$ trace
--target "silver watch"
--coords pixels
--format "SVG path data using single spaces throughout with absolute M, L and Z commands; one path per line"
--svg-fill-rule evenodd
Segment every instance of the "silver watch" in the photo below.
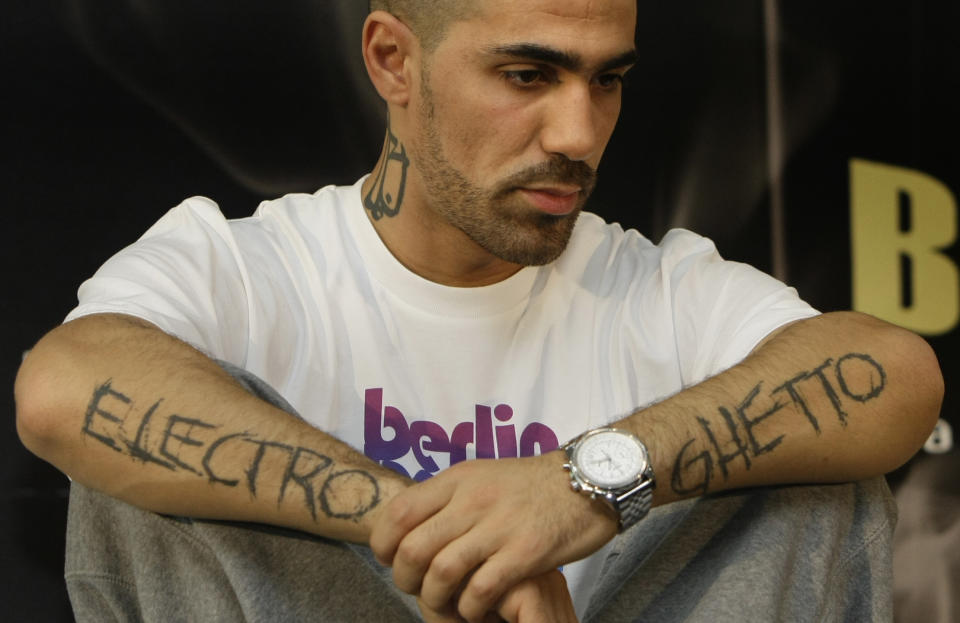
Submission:
M 619 514 L 619 531 L 624 531 L 645 517 L 650 510 L 655 484 L 654 474 L 647 449 L 640 439 L 628 431 L 612 428 L 600 428 L 586 432 L 563 445 L 568 460 L 562 467 L 569 472 L 572 490 L 588 494 L 592 499 L 601 498 Z

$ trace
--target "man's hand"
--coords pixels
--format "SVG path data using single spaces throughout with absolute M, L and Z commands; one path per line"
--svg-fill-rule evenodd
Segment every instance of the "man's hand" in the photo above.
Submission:
M 467 461 L 456 465 L 425 482 L 402 491 L 389 503 L 374 524 L 370 545 L 380 562 L 393 566 L 394 581 L 401 590 L 418 595 L 424 605 L 436 612 L 446 612 L 457 591 L 456 610 L 471 623 L 483 622 L 485 613 L 495 610 L 500 599 L 521 582 L 593 553 L 617 533 L 617 519 L 612 509 L 573 492 L 562 468 L 563 452 L 557 451 L 535 458 Z M 528 607 L 524 599 L 517 598 L 515 614 L 522 615 Z
M 543 574 L 525 580 L 508 590 L 500 602 L 495 612 L 490 612 L 483 619 L 483 623 L 500 623 L 504 621 L 511 623 L 577 623 L 574 607 L 563 574 L 554 569 Z M 461 623 L 463 619 L 455 613 L 438 613 L 419 600 L 420 611 L 426 623 Z
M 577 623 L 574 607 L 563 575 L 559 570 L 554 569 L 543 574 L 530 578 L 510 589 L 501 601 L 496 613 L 509 623 Z

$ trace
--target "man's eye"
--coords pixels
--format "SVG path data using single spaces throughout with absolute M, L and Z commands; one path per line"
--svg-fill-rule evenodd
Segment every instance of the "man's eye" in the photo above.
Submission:
M 544 80 L 544 75 L 540 70 L 534 69 L 525 69 L 521 70 L 513 70 L 505 71 L 504 75 L 507 80 L 515 85 L 524 87 L 528 86 L 532 86 L 541 82 Z
M 605 74 L 598 77 L 597 82 L 600 87 L 606 89 L 613 89 L 622 85 L 624 81 L 624 76 L 617 74 Z

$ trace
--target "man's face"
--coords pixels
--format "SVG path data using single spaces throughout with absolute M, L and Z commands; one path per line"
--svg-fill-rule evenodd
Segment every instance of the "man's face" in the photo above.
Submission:
M 467 234 L 477 244 L 497 258 L 521 265 L 538 265 L 554 260 L 566 246 L 578 214 L 594 186 L 597 167 L 620 113 L 622 76 L 634 61 L 635 0 L 478 0 L 482 10 L 478 17 L 452 24 L 440 45 L 425 59 L 412 157 L 423 179 L 427 203 L 433 214 Z

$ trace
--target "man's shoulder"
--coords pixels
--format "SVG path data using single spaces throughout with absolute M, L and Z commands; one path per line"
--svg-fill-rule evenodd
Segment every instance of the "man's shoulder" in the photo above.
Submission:
M 583 212 L 579 217 L 570 246 L 571 255 L 586 254 L 595 258 L 598 253 L 604 252 L 610 254 L 611 259 L 641 256 L 648 259 L 657 258 L 677 258 L 690 255 L 709 254 L 716 254 L 717 250 L 712 240 L 689 230 L 678 228 L 667 231 L 657 243 L 634 228 L 625 228 L 617 222 L 610 222 L 595 213 Z
M 294 192 L 262 201 L 251 214 L 238 217 L 224 215 L 217 204 L 206 198 L 190 198 L 171 212 L 182 212 L 177 221 L 202 221 L 206 228 L 216 230 L 221 237 L 235 241 L 242 247 L 283 244 L 282 241 L 299 240 L 305 237 L 338 237 L 342 231 L 353 229 L 347 224 L 350 219 L 349 214 L 359 202 L 359 189 L 355 186 L 328 185 L 314 192 Z
M 253 213 L 242 217 L 227 216 L 216 201 L 202 196 L 189 197 L 169 210 L 144 233 L 133 247 L 142 249 L 147 245 L 165 254 L 178 249 L 184 252 L 191 252 L 204 247 L 214 248 L 237 257 L 253 254 L 274 253 L 279 249 L 302 250 L 304 240 L 312 237 L 334 242 L 340 239 L 343 231 L 351 229 L 345 225 L 351 202 L 359 202 L 359 191 L 350 186 L 327 186 L 312 193 L 292 193 L 261 202 Z
M 208 197 L 199 195 L 186 198 L 163 215 L 151 229 L 160 230 L 192 224 L 202 224 L 217 229 L 240 223 L 251 224 L 260 224 L 298 214 L 302 217 L 305 213 L 328 207 L 344 206 L 359 193 L 353 186 L 339 186 L 329 185 L 311 193 L 299 192 L 289 193 L 276 198 L 261 201 L 252 213 L 245 216 L 227 216 L 218 202 Z
M 301 218 L 308 215 L 335 216 L 340 213 L 342 209 L 359 200 L 359 188 L 355 185 L 348 186 L 328 185 L 312 193 L 299 192 L 289 193 L 276 198 L 261 202 L 253 214 L 245 219 L 238 219 L 239 222 L 277 219 L 294 217 Z

